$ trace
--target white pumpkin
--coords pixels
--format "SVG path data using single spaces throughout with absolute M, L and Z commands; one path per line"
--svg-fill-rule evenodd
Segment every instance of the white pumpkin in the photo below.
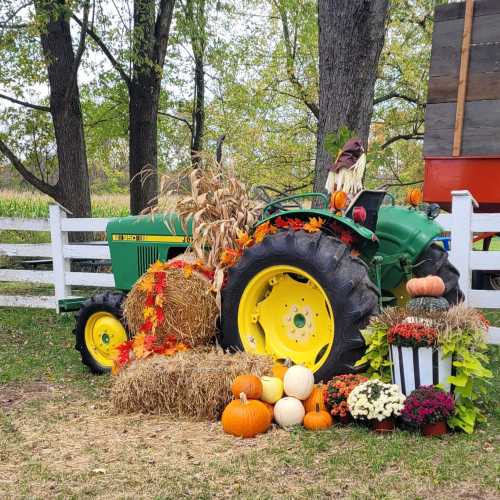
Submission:
M 302 424 L 305 414 L 305 410 L 301 401 L 293 397 L 284 397 L 276 402 L 274 406 L 274 420 L 282 427 L 290 427 L 290 426 Z
M 314 376 L 311 370 L 301 365 L 295 365 L 288 369 L 284 376 L 284 391 L 286 395 L 302 400 L 308 399 L 314 387 Z

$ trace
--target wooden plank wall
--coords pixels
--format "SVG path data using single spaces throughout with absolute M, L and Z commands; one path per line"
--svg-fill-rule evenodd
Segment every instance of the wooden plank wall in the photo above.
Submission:
M 475 0 L 474 15 L 464 122 L 462 149 L 462 156 L 487 155 L 500 155 L 500 0 Z M 465 9 L 465 2 L 442 5 L 436 8 L 429 81 L 428 98 L 425 123 L 424 156 L 451 156 L 455 121 L 457 93 Z

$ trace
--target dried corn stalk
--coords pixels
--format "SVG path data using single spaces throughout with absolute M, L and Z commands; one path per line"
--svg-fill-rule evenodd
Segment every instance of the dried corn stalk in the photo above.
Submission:
M 233 171 L 224 168 L 213 160 L 203 158 L 202 166 L 189 174 L 190 193 L 177 201 L 175 210 L 181 218 L 183 225 L 187 228 L 188 221 L 192 218 L 193 228 L 193 239 L 191 250 L 198 259 L 202 259 L 207 265 L 215 270 L 214 289 L 217 293 L 220 307 L 219 293 L 222 285 L 225 265 L 221 261 L 221 254 L 226 249 L 238 249 L 236 240 L 242 231 L 249 232 L 258 219 L 262 209 L 262 204 L 250 198 L 247 187 L 237 179 Z M 171 198 L 173 191 L 171 187 L 175 185 L 170 179 L 162 179 L 162 185 L 170 188 L 160 194 L 160 208 L 162 199 Z M 176 182 L 177 188 L 185 184 L 185 176 L 183 181 Z

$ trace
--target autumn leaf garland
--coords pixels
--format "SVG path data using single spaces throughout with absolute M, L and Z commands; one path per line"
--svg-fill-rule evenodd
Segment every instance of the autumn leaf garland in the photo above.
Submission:
M 274 234 L 281 229 L 287 229 L 295 231 L 303 230 L 310 233 L 314 233 L 321 230 L 325 227 L 325 220 L 320 217 L 310 217 L 307 222 L 299 218 L 284 218 L 281 215 L 271 222 L 269 220 L 258 226 L 251 237 L 246 232 L 240 231 L 236 240 L 238 249 L 226 248 L 221 254 L 220 261 L 223 266 L 231 267 L 236 264 L 243 253 L 245 249 L 262 242 L 267 235 Z M 345 245 L 352 246 L 356 241 L 356 236 L 348 229 L 337 222 L 333 222 L 328 225 L 328 229 L 334 232 Z

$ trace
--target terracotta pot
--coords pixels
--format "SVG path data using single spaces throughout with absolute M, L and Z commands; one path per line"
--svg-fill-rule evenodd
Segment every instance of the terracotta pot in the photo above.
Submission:
M 387 418 L 381 421 L 375 420 L 373 423 L 373 430 L 376 432 L 382 432 L 380 433 L 388 432 L 392 432 L 395 428 L 395 423 L 393 418 Z
M 448 433 L 447 425 L 446 421 L 443 420 L 441 421 L 429 424 L 425 424 L 422 429 L 422 435 L 430 437 L 435 436 L 439 436 Z

